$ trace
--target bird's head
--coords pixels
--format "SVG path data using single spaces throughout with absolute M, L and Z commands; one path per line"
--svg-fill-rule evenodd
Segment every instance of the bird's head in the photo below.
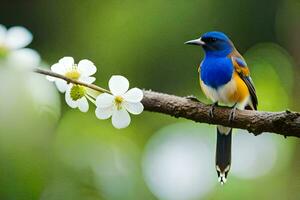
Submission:
M 207 55 L 222 56 L 226 56 L 231 53 L 234 48 L 234 46 L 228 36 L 221 32 L 214 31 L 212 32 L 208 32 L 204 34 L 199 38 L 194 40 L 191 40 L 184 43 L 186 44 L 202 46 L 206 54 Z

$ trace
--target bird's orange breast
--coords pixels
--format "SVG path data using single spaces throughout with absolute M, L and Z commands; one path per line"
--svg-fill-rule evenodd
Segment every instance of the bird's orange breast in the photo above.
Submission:
M 234 72 L 232 77 L 236 84 L 236 88 L 229 96 L 230 101 L 235 102 L 242 102 L 247 98 L 250 96 L 249 91 L 247 86 L 243 80 L 240 77 L 237 73 L 238 72 Z

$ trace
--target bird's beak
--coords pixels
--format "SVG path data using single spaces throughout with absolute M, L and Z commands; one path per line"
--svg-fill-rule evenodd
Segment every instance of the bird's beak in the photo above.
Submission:
M 199 39 L 191 40 L 184 43 L 185 44 L 192 45 L 196 45 L 200 46 L 205 45 L 205 42 L 202 41 L 200 37 Z

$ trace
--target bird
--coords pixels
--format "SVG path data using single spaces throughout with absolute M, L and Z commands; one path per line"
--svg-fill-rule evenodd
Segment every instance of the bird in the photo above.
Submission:
M 200 86 L 205 96 L 213 102 L 209 111 L 209 116 L 213 118 L 213 112 L 216 106 L 221 104 L 230 107 L 231 109 L 230 115 L 228 120 L 234 120 L 236 109 L 243 110 L 257 110 L 258 101 L 254 84 L 250 76 L 250 72 L 247 64 L 245 60 L 238 51 L 229 37 L 225 33 L 217 31 L 205 32 L 200 38 L 185 42 L 184 44 L 201 46 L 203 48 L 205 55 L 199 66 L 198 71 Z M 223 185 L 227 180 L 227 176 L 231 166 L 231 152 L 232 132 L 232 128 L 219 125 L 217 125 L 217 136 L 215 162 L 215 165 L 218 177 L 218 181 Z

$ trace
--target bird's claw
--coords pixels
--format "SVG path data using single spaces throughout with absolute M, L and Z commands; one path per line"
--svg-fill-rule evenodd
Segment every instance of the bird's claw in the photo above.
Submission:
M 214 112 L 216 106 L 218 106 L 218 102 L 214 102 L 216 103 L 211 104 L 211 106 L 209 110 L 209 115 L 212 119 L 214 116 L 213 112 Z
M 188 95 L 190 96 L 186 96 L 185 98 L 191 100 L 195 102 L 201 102 L 197 99 L 198 98 L 192 95 Z
M 235 116 L 237 108 L 234 106 L 236 105 L 234 105 L 231 110 L 230 112 L 229 119 L 230 122 L 234 120 L 235 118 Z

